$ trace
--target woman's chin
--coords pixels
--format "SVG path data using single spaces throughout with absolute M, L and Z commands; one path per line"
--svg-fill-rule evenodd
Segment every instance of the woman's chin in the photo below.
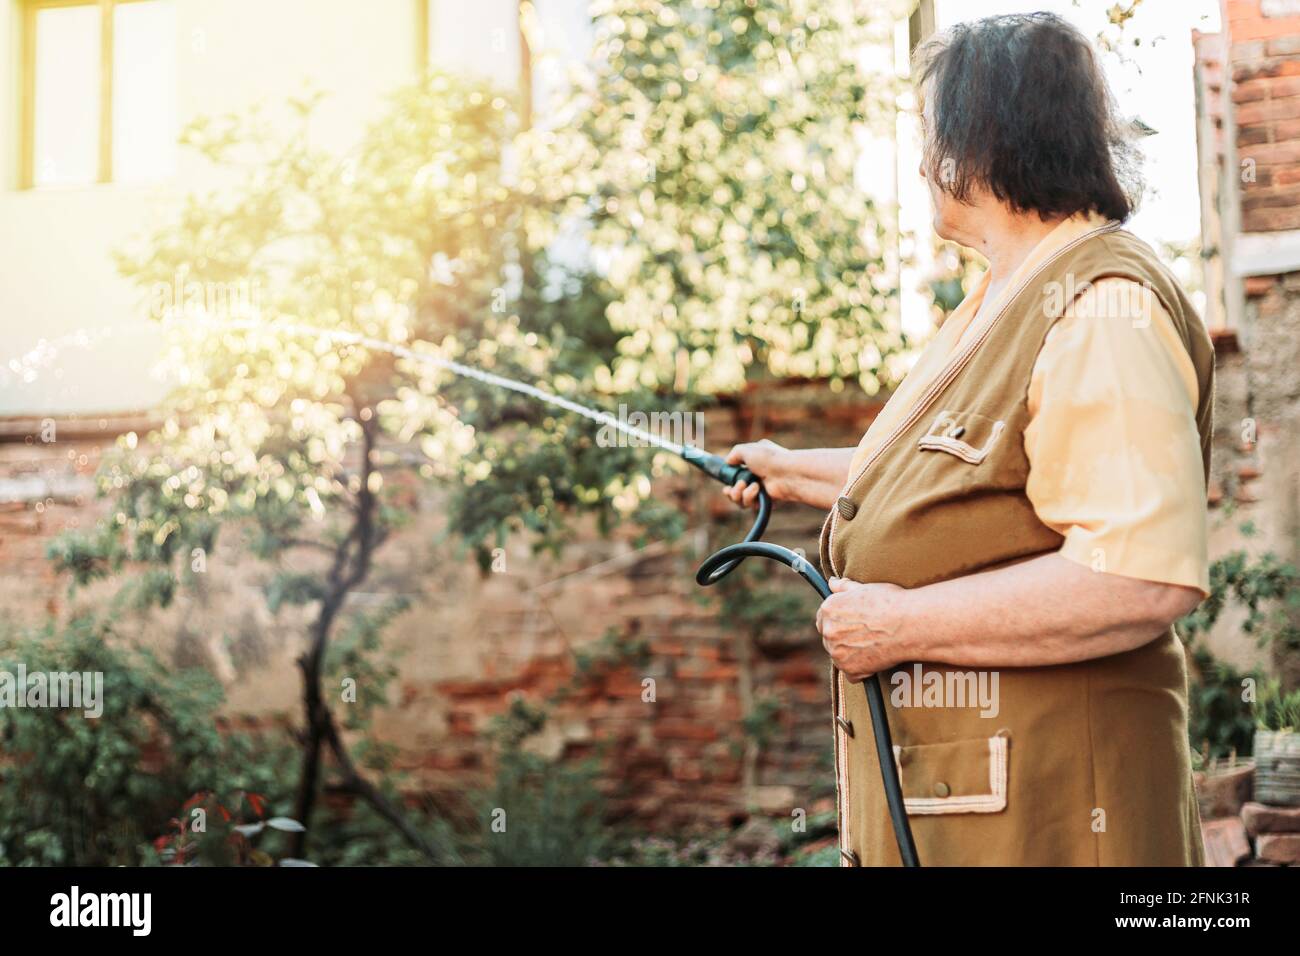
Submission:
M 941 239 L 947 241 L 958 241 L 959 231 L 954 228 L 953 224 L 946 219 L 940 212 L 936 211 L 932 218 L 932 224 L 935 234 Z

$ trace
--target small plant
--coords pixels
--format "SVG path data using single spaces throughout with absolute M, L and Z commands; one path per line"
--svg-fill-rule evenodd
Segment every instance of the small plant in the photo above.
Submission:
M 546 726 L 548 712 L 516 696 L 506 713 L 496 720 L 493 732 L 498 748 L 496 776 L 492 786 L 472 800 L 481 828 L 471 836 L 467 855 L 486 866 L 582 866 L 607 855 L 612 838 L 604 818 L 604 800 L 596 785 L 600 767 L 593 760 L 567 764 L 527 750 L 527 743 Z
M 209 792 L 196 793 L 185 802 L 180 815 L 170 821 L 171 830 L 153 842 L 160 863 L 175 865 L 276 866 L 276 858 L 259 844 L 267 833 L 296 833 L 303 829 L 300 823 L 286 817 L 266 816 L 267 798 L 255 793 L 240 791 L 226 799 Z M 281 866 L 314 865 L 284 856 L 278 861 Z
M 1273 680 L 1263 685 L 1257 708 L 1257 727 L 1262 730 L 1277 732 L 1295 731 L 1300 728 L 1300 688 L 1288 693 L 1283 691 L 1279 681 Z

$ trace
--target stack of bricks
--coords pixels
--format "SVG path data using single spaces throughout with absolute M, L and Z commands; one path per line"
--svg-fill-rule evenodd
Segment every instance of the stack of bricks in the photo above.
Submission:
M 1300 865 L 1300 807 L 1280 807 L 1251 802 L 1243 806 L 1242 817 L 1244 825 L 1255 846 L 1254 863 L 1266 865 Z
M 1197 774 L 1197 790 L 1200 807 L 1207 865 L 1218 867 L 1259 866 L 1267 867 L 1300 865 L 1300 807 L 1269 805 L 1253 800 L 1254 767 L 1248 762 L 1240 766 L 1207 774 Z

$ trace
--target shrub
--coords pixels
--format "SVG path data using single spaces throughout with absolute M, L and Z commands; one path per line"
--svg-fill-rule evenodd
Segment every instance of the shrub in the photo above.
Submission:
M 101 623 L 82 617 L 57 632 L 52 624 L 34 634 L 0 634 L 0 669 L 9 672 L 86 672 L 102 674 L 102 715 L 90 718 L 81 710 L 40 707 L 0 707 L 0 737 L 5 755 L 0 760 L 0 865 L 129 865 L 156 859 L 148 847 L 188 798 L 202 791 L 275 793 L 278 760 L 250 736 L 222 734 L 214 717 L 224 695 L 213 677 L 198 670 L 171 671 L 147 651 L 113 646 L 111 631 Z

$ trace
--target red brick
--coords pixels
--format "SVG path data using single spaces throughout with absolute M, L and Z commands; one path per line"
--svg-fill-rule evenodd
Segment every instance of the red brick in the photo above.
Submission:
M 1300 227 L 1297 223 L 1297 217 L 1294 211 L 1283 208 L 1253 210 L 1249 215 L 1243 215 L 1243 232 L 1263 232 L 1287 230 Z
M 1222 486 L 1218 481 L 1210 481 L 1207 491 L 1207 502 L 1212 507 L 1221 503 L 1224 497 Z
M 1227 15 L 1230 21 L 1245 18 L 1257 18 L 1261 16 L 1260 5 L 1260 0 L 1227 0 L 1226 5 Z
M 1268 41 L 1266 52 L 1269 57 L 1300 55 L 1300 36 L 1294 35 L 1276 37 Z
M 1250 158 L 1260 165 L 1271 165 L 1294 164 L 1300 162 L 1300 142 L 1262 144 L 1253 148 L 1248 155 L 1240 158 Z
M 712 741 L 718 738 L 718 730 L 712 725 L 682 718 L 662 718 L 654 721 L 654 734 L 657 739 L 669 740 Z
M 1300 95 L 1300 77 L 1275 77 L 1262 80 L 1267 89 L 1268 95 L 1271 100 L 1293 97 Z
M 1236 119 L 1239 126 L 1244 127 L 1279 120 L 1294 119 L 1300 117 L 1300 97 L 1289 95 L 1282 98 L 1271 98 L 1243 104 L 1236 110 Z M 1281 82 L 1274 80 L 1268 82 Z
M 1251 504 L 1258 503 L 1261 499 L 1261 493 L 1252 483 L 1239 485 L 1234 494 L 1234 500 L 1241 504 Z
M 1221 819 L 1207 821 L 1202 823 L 1202 833 L 1206 856 L 1206 865 L 1212 867 L 1234 867 L 1251 855 L 1250 846 L 1245 827 L 1240 818 L 1234 816 Z
M 793 683 L 804 681 L 829 684 L 828 667 L 819 665 L 813 660 L 802 658 L 782 662 L 776 670 L 776 675 L 782 683 Z
M 696 680 L 710 682 L 733 681 L 739 676 L 739 668 L 731 665 L 720 665 L 716 666 L 691 666 L 679 668 L 676 673 L 676 677 L 685 680 Z
M 1232 102 L 1237 103 L 1244 103 L 1262 100 L 1268 97 L 1270 83 L 1275 82 L 1270 78 L 1255 78 L 1236 85 L 1232 93 Z
M 1248 832 L 1254 837 L 1264 833 L 1300 833 L 1300 807 L 1286 807 L 1272 806 L 1254 802 L 1247 802 L 1242 809 L 1242 817 Z
M 601 689 L 606 696 L 640 701 L 644 689 L 641 676 L 629 674 L 618 674 L 607 677 Z
M 1257 223 L 1268 222 L 1272 224 L 1272 228 L 1297 228 L 1296 223 L 1300 222 L 1300 188 L 1292 187 L 1266 187 L 1245 194 L 1242 203 L 1242 219 L 1247 231 L 1261 228 Z
M 1233 44 L 1233 50 L 1240 46 L 1244 48 L 1253 42 L 1281 37 L 1300 32 L 1300 18 L 1287 17 L 1252 20 L 1231 21 L 1230 31 L 1234 39 L 1242 42 Z
M 1278 142 L 1278 135 L 1276 129 L 1276 124 L 1271 123 L 1237 128 L 1236 143 L 1240 156 L 1248 158 L 1255 147 Z M 1269 181 L 1267 171 L 1270 167 L 1256 167 L 1254 182 L 1244 183 L 1244 187 L 1248 188 L 1253 186 L 1257 183 L 1266 185 Z M 1221 155 L 1222 151 L 1221 147 L 1216 147 L 1216 153 Z
M 1282 833 L 1280 834 L 1265 834 L 1260 836 L 1257 841 L 1257 856 L 1261 861 L 1291 865 L 1300 864 L 1300 833 Z
M 1234 62 L 1250 61 L 1262 59 L 1266 51 L 1266 44 L 1259 39 L 1252 42 L 1233 42 L 1229 49 L 1229 59 Z
M 1238 815 L 1243 804 L 1251 799 L 1254 775 L 1253 765 L 1209 773 L 1199 772 L 1195 774 L 1195 786 L 1202 818 L 1207 820 Z
M 1275 276 L 1251 276 L 1245 278 L 1243 285 L 1245 296 L 1252 298 L 1261 297 L 1272 291 L 1276 284 Z

